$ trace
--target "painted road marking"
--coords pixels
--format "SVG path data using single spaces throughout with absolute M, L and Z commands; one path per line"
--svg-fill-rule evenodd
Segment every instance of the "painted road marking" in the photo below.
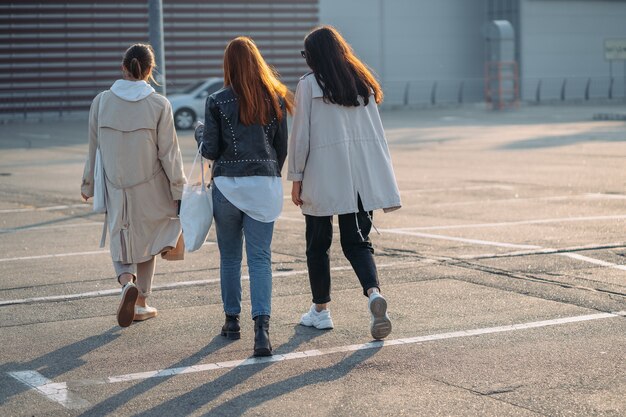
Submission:
M 533 250 L 519 251 L 499 253 L 488 253 L 480 254 L 455 256 L 456 259 L 473 260 L 514 257 L 538 255 L 555 254 L 569 252 L 573 252 L 622 248 L 626 248 L 626 242 L 616 242 L 618 243 L 596 244 L 559 248 L 561 249 L 544 248 Z
M 66 383 L 55 383 L 45 377 L 36 371 L 19 371 L 8 373 L 9 375 L 43 395 L 50 400 L 56 402 L 69 409 L 79 409 L 89 407 L 90 403 L 69 391 Z
M 423 258 L 418 261 L 404 262 L 378 265 L 380 269 L 412 264 L 445 262 L 457 259 L 468 260 L 475 260 L 551 254 L 567 257 L 598 265 L 622 270 L 626 270 L 626 265 L 620 265 L 577 254 L 570 252 L 618 248 L 626 247 L 626 242 L 570 247 L 558 249 L 537 247 L 538 249 L 532 250 L 498 253 L 489 253 L 448 257 Z M 118 294 L 120 289 L 103 290 L 80 293 L 7 300 L 0 301 L 0 307 L 11 305 L 66 301 L 80 299 L 103 297 Z M 165 290 L 178 288 L 208 285 L 219 281 L 219 279 L 186 281 L 154 286 L 153 290 Z M 297 270 L 295 271 L 274 271 L 272 276 L 277 277 L 305 274 L 308 270 Z M 342 271 L 352 269 L 347 266 L 330 268 L 334 271 Z M 242 279 L 250 279 L 246 274 Z M 101 251 L 97 253 L 108 253 L 108 251 Z
M 524 249 L 538 249 L 542 247 L 533 245 L 527 245 L 507 243 L 464 238 L 433 234 L 414 232 L 397 229 L 380 229 L 382 233 L 388 233 L 420 237 L 425 238 L 443 240 L 482 245 L 511 248 Z
M 389 233 L 413 236 L 434 239 L 439 239 L 467 243 L 508 248 L 531 249 L 537 249 L 538 251 L 524 254 L 553 254 L 560 256 L 567 257 L 594 264 L 621 270 L 626 270 L 626 265 L 622 265 L 600 260 L 577 254 L 567 253 L 562 253 L 555 249 L 532 245 L 524 245 L 501 242 L 497 242 L 462 238 L 448 236 L 414 232 L 395 229 L 380 229 L 384 233 Z M 458 258 L 469 259 L 479 259 L 474 257 L 466 258 L 462 256 Z M 509 254 L 502 254 L 502 256 L 512 256 Z
M 100 250 L 96 251 L 76 252 L 53 254 L 39 255 L 19 257 L 5 258 L 0 258 L 0 262 L 20 261 L 27 260 L 45 259 L 52 258 L 56 258 L 78 256 L 84 256 L 100 254 L 109 253 L 109 250 Z
M 385 229 L 390 232 L 397 231 L 414 231 L 437 230 L 448 230 L 472 228 L 504 227 L 511 226 L 574 222 L 599 221 L 622 220 L 626 219 L 626 214 L 618 215 L 596 216 L 575 217 L 553 218 L 504 222 L 461 224 L 454 225 L 422 226 Z M 103 222 L 87 222 L 75 224 L 44 226 L 5 228 L 0 228 L 0 234 L 30 231 L 50 230 L 68 228 L 76 228 L 101 226 Z M 287 217 L 283 215 L 278 219 L 280 220 L 304 223 L 306 221 L 302 218 Z
M 609 199 L 622 200 L 626 199 L 626 195 L 622 194 L 616 194 L 594 193 L 587 193 L 584 197 L 591 199 Z
M 491 189 L 510 190 L 514 190 L 515 187 L 511 186 L 501 185 L 485 185 L 483 186 L 475 186 L 457 187 L 441 188 L 419 189 L 408 189 L 400 190 L 401 194 L 416 193 L 435 193 L 439 192 L 460 191 L 469 191 Z
M 511 198 L 479 200 L 465 201 L 442 203 L 437 203 L 430 205 L 433 207 L 445 207 L 469 205 L 484 204 L 485 202 L 492 203 L 502 203 L 528 201 L 562 201 L 582 199 L 593 200 L 621 200 L 626 199 L 626 195 L 618 194 L 588 193 L 580 195 L 565 195 L 557 196 L 535 197 L 529 197 L 521 198 L 517 197 Z
M 39 211 L 52 211 L 63 210 L 82 207 L 83 208 L 91 208 L 91 205 L 84 203 L 80 203 L 82 204 L 62 205 L 43 207 L 36 207 L 17 209 L 4 209 L 0 210 L 0 214 L 11 213 L 38 212 Z
M 381 341 L 302 351 L 297 351 L 284 354 L 276 354 L 269 357 L 249 358 L 220 362 L 134 373 L 112 376 L 102 378 L 56 383 L 50 382 L 41 376 L 35 384 L 26 382 L 33 371 L 12 372 L 8 374 L 32 387 L 40 393 L 68 408 L 68 397 L 76 402 L 69 401 L 70 406 L 77 407 L 79 403 L 76 397 L 70 396 L 67 386 L 77 387 L 139 381 L 147 379 L 236 368 L 265 363 L 304 359 L 321 356 L 394 346 L 416 344 L 434 341 L 516 331 L 619 317 L 625 316 L 626 312 L 600 313 L 567 317 L 555 319 L 484 328 L 465 330 Z M 88 407 L 87 401 L 82 400 L 84 405 L 80 407 Z
M 554 218 L 504 222 L 465 224 L 455 225 L 432 226 L 414 227 L 386 229 L 389 231 L 404 231 L 427 230 L 448 230 L 455 229 L 476 228 L 499 227 L 540 224 L 573 222 L 596 221 L 621 220 L 626 218 L 626 214 L 621 215 L 597 216 L 576 217 Z
M 79 299 L 103 297 L 120 294 L 120 288 L 111 289 L 71 294 L 36 297 L 10 300 L 4 300 L 0 301 L 0 307 L 4 306 L 26 304 L 50 302 L 69 301 Z M 213 278 L 213 279 L 186 281 L 153 286 L 152 290 L 165 290 L 188 287 L 203 286 L 220 282 L 220 278 Z M 415 261 L 394 263 L 377 265 L 378 269 L 383 269 L 423 263 L 435 263 L 435 260 L 425 260 L 423 261 Z M 275 271 L 271 274 L 274 278 L 298 275 L 308 273 L 308 270 L 294 270 L 292 271 Z M 332 267 L 330 271 L 343 271 L 352 270 L 351 266 Z M 249 275 L 242 275 L 242 280 L 249 280 Z
M 102 221 L 98 222 L 90 222 L 71 224 L 62 225 L 40 226 L 36 226 L 30 227 L 26 226 L 22 226 L 11 228 L 0 228 L 0 234 L 4 234 L 21 232 L 34 231 L 51 230 L 69 228 L 73 228 L 92 227 L 97 226 L 102 227 L 103 222 Z M 306 220 L 297 218 L 293 218 L 281 216 L 278 220 L 282 220 L 296 222 L 300 222 L 302 223 Z
M 20 257 L 4 258 L 0 258 L 0 262 L 20 261 L 27 260 L 33 260 L 55 258 L 95 255 L 109 253 L 111 252 L 108 250 L 99 250 L 95 251 L 75 252 L 52 254 L 39 255 Z M 209 245 L 214 245 L 216 242 L 205 242 L 202 246 Z
M 598 265 L 615 269 L 626 271 L 626 265 L 622 265 L 609 262 L 597 259 L 574 253 L 560 253 L 557 255 L 571 258 Z
M 99 222 L 92 222 L 76 223 L 60 225 L 40 226 L 36 226 L 30 227 L 26 226 L 11 228 L 0 228 L 0 234 L 14 233 L 18 232 L 35 231 L 49 230 L 64 229 L 74 228 L 91 227 L 98 226 L 102 227 L 103 222 L 101 221 Z

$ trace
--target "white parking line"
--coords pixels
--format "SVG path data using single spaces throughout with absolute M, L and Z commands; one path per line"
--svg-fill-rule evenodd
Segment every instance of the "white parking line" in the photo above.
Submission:
M 594 221 L 598 221 L 621 220 L 626 219 L 626 214 L 619 215 L 597 216 L 575 217 L 553 218 L 505 222 L 483 223 L 435 226 L 428 226 L 386 229 L 389 231 L 402 231 L 425 230 L 446 230 L 472 228 L 501 227 L 524 225 L 544 224 L 555 223 L 577 222 Z
M 120 288 L 115 288 L 81 293 L 36 297 L 20 299 L 6 300 L 0 301 L 0 307 L 4 306 L 50 302 L 68 301 L 79 299 L 94 298 L 120 294 Z M 153 286 L 152 290 L 166 290 L 186 287 L 203 286 L 220 282 L 219 278 L 202 280 L 185 281 Z M 384 269 L 392 267 L 398 267 L 421 263 L 430 263 L 428 259 L 425 261 L 416 261 L 381 264 L 377 265 L 377 269 Z M 308 270 L 293 270 L 291 271 L 275 271 L 271 274 L 274 278 L 298 275 L 308 273 Z M 352 270 L 351 266 L 332 267 L 330 271 L 341 271 Z M 242 280 L 249 280 L 249 275 L 242 275 Z
M 53 254 L 49 254 L 28 256 L 20 257 L 4 258 L 0 258 L 0 262 L 20 261 L 29 260 L 33 260 L 55 258 L 69 257 L 80 256 L 97 255 L 102 254 L 109 253 L 109 250 L 98 250 L 96 251 L 74 252 Z M 202 245 L 214 245 L 214 242 L 206 242 Z
M 533 245 L 524 245 L 501 242 L 487 241 L 482 240 L 461 238 L 442 235 L 412 232 L 396 229 L 381 229 L 382 233 L 387 233 L 414 236 L 430 239 L 437 239 L 462 242 L 465 243 L 492 246 L 507 248 L 532 249 L 536 249 L 537 251 L 522 253 L 525 254 L 553 254 L 560 256 L 567 257 L 594 264 L 621 270 L 626 270 L 626 265 L 616 264 L 577 254 L 567 253 L 560 253 L 558 249 L 549 248 Z M 458 258 L 469 259 L 476 259 L 494 257 L 492 256 L 479 255 L 478 257 L 474 256 L 465 257 L 461 256 Z M 500 254 L 501 257 L 521 256 L 519 253 Z
M 389 233 L 396 234 L 413 236 L 431 239 L 454 241 L 465 243 L 483 245 L 501 247 L 523 249 L 539 249 L 541 246 L 531 245 L 526 245 L 489 241 L 474 239 L 463 238 L 441 235 L 406 231 L 402 229 L 379 229 L 383 233 Z
M 418 193 L 435 193 L 439 192 L 460 191 L 470 191 L 492 189 L 508 190 L 512 190 L 515 188 L 513 186 L 499 185 L 485 185 L 481 186 L 477 186 L 455 187 L 441 188 L 419 189 L 400 189 L 401 194 Z
M 622 194 L 615 194 L 595 193 L 587 193 L 584 197 L 591 199 L 605 199 L 620 200 L 624 200 L 626 199 L 626 195 Z
M 501 258 L 525 256 L 555 254 L 569 252 L 573 252 L 622 248 L 626 248 L 626 242 L 614 242 L 616 243 L 596 244 L 568 247 L 556 249 L 552 248 L 543 248 L 532 250 L 519 251 L 499 253 L 484 253 L 480 254 L 455 256 L 456 259 L 475 260 L 493 258 Z
M 52 211 L 63 210 L 82 207 L 83 208 L 91 208 L 91 205 L 84 203 L 80 203 L 82 204 L 62 205 L 43 207 L 37 207 L 17 209 L 4 209 L 0 210 L 0 214 L 11 213 L 38 212 L 41 211 Z
M 27 260 L 46 259 L 53 258 L 57 258 L 79 256 L 83 256 L 94 255 L 108 253 L 110 252 L 107 250 L 100 250 L 96 251 L 74 252 L 54 254 L 38 255 L 20 257 L 4 258 L 0 258 L 0 262 L 20 261 Z
M 590 263 L 615 269 L 626 271 L 626 265 L 622 265 L 609 262 L 585 256 L 575 253 L 560 253 L 557 255 L 570 258 L 580 260 L 584 262 Z
M 91 227 L 98 226 L 102 227 L 102 221 L 100 222 L 90 222 L 78 223 L 64 224 L 44 226 L 31 226 L 33 227 L 26 226 L 10 228 L 0 228 L 0 234 L 14 233 L 19 232 L 26 232 L 35 231 L 50 230 L 65 229 L 76 228 Z
M 45 377 L 36 371 L 18 371 L 8 373 L 9 375 L 43 395 L 50 400 L 56 402 L 69 409 L 82 409 L 90 406 L 90 403 L 74 394 L 69 391 L 66 383 L 55 383 Z
M 70 228 L 74 228 L 93 227 L 97 226 L 102 227 L 102 221 L 98 222 L 73 223 L 62 225 L 38 226 L 30 227 L 26 226 L 10 228 L 0 228 L 0 234 L 4 234 L 22 232 L 38 231 L 47 230 L 52 230 Z M 304 218 L 293 218 L 281 216 L 279 219 L 280 220 L 304 223 Z
M 517 331 L 604 319 L 622 317 L 626 312 L 615 313 L 600 313 L 567 317 L 547 320 L 484 328 L 480 328 L 412 337 L 341 346 L 278 354 L 269 357 L 249 358 L 220 362 L 134 373 L 112 376 L 102 378 L 54 383 L 42 377 L 36 379 L 35 383 L 27 382 L 32 375 L 37 373 L 33 371 L 12 372 L 8 374 L 32 387 L 49 399 L 57 402 L 68 408 L 87 407 L 88 403 L 81 399 L 83 406 L 68 390 L 68 386 L 75 388 L 88 386 L 137 381 L 153 378 L 159 378 L 186 374 L 229 369 L 266 363 L 305 359 L 321 356 L 394 346 L 417 344 L 434 341 Z M 68 402 L 68 398 L 75 400 Z
M 487 203 L 491 204 L 495 203 L 499 203 L 531 201 L 560 201 L 577 200 L 581 199 L 586 200 L 621 200 L 626 199 L 626 195 L 617 194 L 587 193 L 586 194 L 576 195 L 567 195 L 538 197 L 517 197 L 497 199 L 480 199 L 468 201 L 463 201 L 440 203 L 431 204 L 431 207 L 444 207 L 461 206 L 483 204 Z

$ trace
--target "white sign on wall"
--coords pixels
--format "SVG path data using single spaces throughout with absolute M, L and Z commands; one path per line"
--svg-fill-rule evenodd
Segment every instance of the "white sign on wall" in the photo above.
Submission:
M 605 39 L 604 43 L 604 47 L 605 59 L 610 61 L 615 60 L 626 60 L 626 39 Z

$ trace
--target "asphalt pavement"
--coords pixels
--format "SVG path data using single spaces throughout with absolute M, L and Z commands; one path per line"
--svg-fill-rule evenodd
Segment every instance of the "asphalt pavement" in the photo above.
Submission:
M 253 331 L 245 266 L 241 341 L 229 341 L 218 335 L 223 319 L 219 281 L 219 255 L 212 230 L 205 246 L 181 262 L 158 261 L 151 304 L 159 309 L 159 317 L 121 329 L 114 318 L 120 293 L 107 249 L 98 248 L 102 219 L 80 200 L 80 181 L 87 148 L 87 124 L 82 118 L 38 123 L 11 123 L 0 126 L 0 416 L 428 416 L 626 416 L 626 133 L 624 120 L 592 120 L 595 113 L 622 113 L 623 105 L 608 105 L 526 106 L 508 112 L 493 112 L 476 105 L 457 108 L 384 110 L 383 118 L 404 207 L 390 214 L 375 213 L 374 222 L 380 233 L 372 231 L 382 290 L 387 299 L 394 330 L 384 343 L 371 340 L 366 298 L 340 248 L 337 233 L 332 249 L 333 299 L 330 306 L 336 329 L 324 331 L 298 326 L 299 316 L 308 310 L 311 301 L 304 250 L 304 219 L 289 198 L 290 184 L 285 182 L 284 211 L 275 228 L 273 247 L 274 289 L 270 333 L 275 355 L 268 359 L 252 359 Z M 191 165 L 195 145 L 190 132 L 178 132 L 187 170 Z

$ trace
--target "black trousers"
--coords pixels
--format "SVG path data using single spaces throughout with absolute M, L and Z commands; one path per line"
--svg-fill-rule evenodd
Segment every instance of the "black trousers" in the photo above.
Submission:
M 344 254 L 351 264 L 363 288 L 363 292 L 367 297 L 367 290 L 371 288 L 379 288 L 377 271 L 373 255 L 374 250 L 369 237 L 372 224 L 367 212 L 364 212 L 360 198 L 358 204 L 359 212 L 340 215 L 338 216 L 341 246 Z M 306 223 L 306 251 L 309 279 L 313 297 L 313 303 L 322 304 L 330 302 L 331 280 L 329 253 L 333 236 L 333 216 L 315 216 L 305 215 Z M 374 214 L 369 212 L 370 217 Z

